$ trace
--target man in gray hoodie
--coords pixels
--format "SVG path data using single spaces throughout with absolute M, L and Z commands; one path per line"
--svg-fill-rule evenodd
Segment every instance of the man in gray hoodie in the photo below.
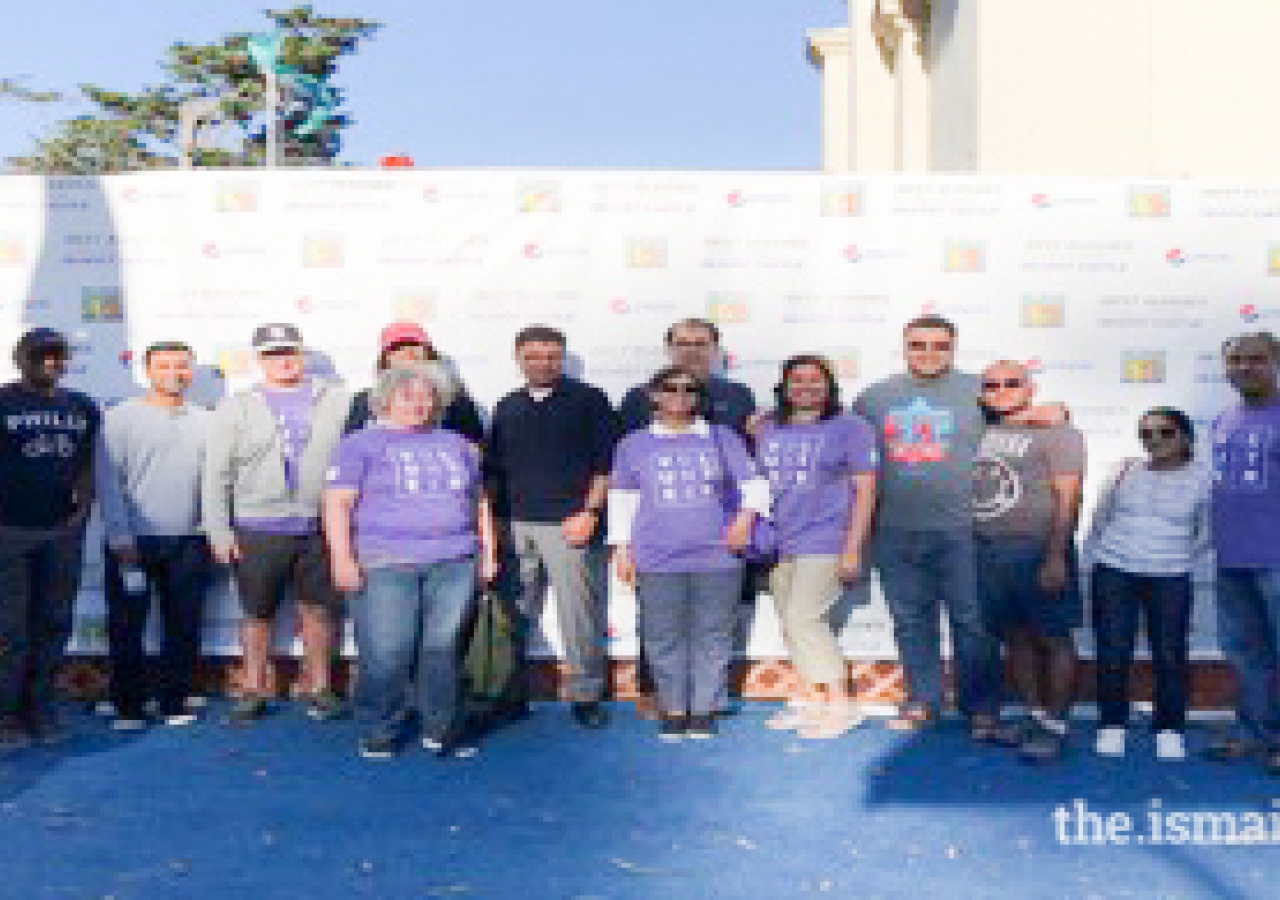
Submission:
M 330 657 L 335 636 L 334 621 L 341 609 L 341 596 L 331 582 L 320 529 L 320 503 L 330 457 L 341 436 L 351 397 L 342 386 L 305 375 L 302 335 L 294 325 L 270 324 L 255 329 L 252 342 L 264 378 L 258 386 L 223 400 L 215 412 L 207 440 L 202 489 L 203 521 L 215 560 L 232 567 L 244 616 L 241 636 L 244 659 L 244 695 L 231 711 L 232 723 L 248 723 L 267 712 L 270 647 L 275 614 L 286 584 L 292 584 L 298 605 L 304 649 L 302 679 L 308 690 L 308 716 L 324 721 L 342 715 L 343 707 L 331 686 Z

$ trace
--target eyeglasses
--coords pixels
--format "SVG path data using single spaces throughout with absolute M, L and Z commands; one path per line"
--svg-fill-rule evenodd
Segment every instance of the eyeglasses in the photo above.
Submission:
M 680 394 L 693 395 L 698 395 L 701 391 L 699 386 L 695 384 L 681 383 L 664 383 L 659 389 L 661 393 L 676 395 Z
M 1015 389 L 1025 386 L 1025 379 L 1017 378 L 1011 378 L 1000 380 L 984 380 L 981 388 L 985 391 L 993 391 L 1003 389 Z
M 1179 429 L 1169 426 L 1156 428 L 1145 428 L 1139 429 L 1139 437 L 1143 440 L 1151 440 L 1158 436 L 1165 439 L 1171 439 L 1177 437 L 1180 433 Z
M 712 347 L 714 343 L 709 340 L 698 340 L 676 340 L 672 342 L 672 346 L 684 349 L 700 349 Z
M 923 352 L 931 350 L 937 352 L 949 352 L 952 348 L 952 342 L 948 341 L 939 341 L 933 342 L 918 340 L 907 341 L 907 346 L 909 350 L 917 352 Z

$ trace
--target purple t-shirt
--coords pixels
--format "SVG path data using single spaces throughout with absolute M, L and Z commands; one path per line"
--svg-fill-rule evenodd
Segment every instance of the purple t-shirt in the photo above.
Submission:
M 723 532 L 740 507 L 739 483 L 758 477 L 758 471 L 741 438 L 729 428 L 713 425 L 708 433 L 655 434 L 648 429 L 631 433 L 620 442 L 616 451 L 610 486 L 615 490 L 638 492 L 640 499 L 632 527 L 632 547 L 638 572 L 665 573 L 732 570 L 742 565 L 742 558 L 729 552 L 723 541 Z
M 290 491 L 296 491 L 298 486 L 298 472 L 301 456 L 310 436 L 311 418 L 315 396 L 311 381 L 306 379 L 297 387 L 285 389 L 258 386 L 257 391 L 273 413 L 282 444 L 285 481 Z M 312 517 L 256 518 L 236 518 L 237 526 L 264 533 L 302 535 L 317 532 L 319 525 L 319 515 Z
M 766 419 L 757 441 L 757 457 L 769 480 L 773 507 L 772 519 L 778 532 L 779 550 L 784 555 L 825 555 L 841 553 L 855 495 L 852 477 L 859 473 L 876 472 L 878 463 L 876 432 L 866 420 L 855 414 L 846 414 L 819 422 L 779 426 Z
M 1222 412 L 1213 427 L 1214 482 L 1212 496 L 1213 541 L 1219 566 L 1231 568 L 1280 568 L 1280 403 L 1257 407 L 1242 406 Z
M 391 429 L 381 426 L 372 426 L 344 437 L 336 448 L 327 477 L 328 487 L 358 490 L 354 513 L 355 549 L 362 565 L 426 564 L 463 558 L 477 553 L 477 506 L 480 485 L 478 453 L 467 440 L 453 432 L 437 428 L 428 431 Z

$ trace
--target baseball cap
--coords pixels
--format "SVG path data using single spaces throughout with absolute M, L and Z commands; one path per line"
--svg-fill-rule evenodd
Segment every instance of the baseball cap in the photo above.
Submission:
M 425 330 L 418 324 L 410 322 L 395 322 L 382 329 L 379 341 L 381 350 L 385 351 L 396 345 L 405 344 L 419 344 L 427 347 L 431 346 L 429 337 Z
M 260 352 L 287 349 L 300 349 L 304 346 L 301 334 L 296 325 L 276 323 L 259 326 L 253 331 L 252 346 L 255 351 Z
M 52 351 L 61 351 L 65 353 L 69 351 L 70 345 L 65 335 L 55 329 L 44 327 L 37 327 L 29 330 L 20 338 L 15 348 L 15 356 L 26 356 L 32 354 L 40 354 Z

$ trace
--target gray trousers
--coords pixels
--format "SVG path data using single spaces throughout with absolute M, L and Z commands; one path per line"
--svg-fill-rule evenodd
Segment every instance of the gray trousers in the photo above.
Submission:
M 644 650 L 656 686 L 659 709 L 664 713 L 674 715 L 710 715 L 727 706 L 729 669 L 733 654 L 734 632 L 743 574 L 741 568 L 730 571 L 671 573 L 638 573 L 636 585 Z
M 506 583 L 522 619 L 521 661 L 528 689 L 527 666 L 523 665 L 528 636 L 542 615 L 548 583 L 555 593 L 557 620 L 570 670 L 569 696 L 572 701 L 594 701 L 602 699 L 606 693 L 607 559 L 605 546 L 594 540 L 584 547 L 571 547 L 563 537 L 559 523 L 510 522 L 508 526 L 508 545 L 515 560 L 514 570 Z

